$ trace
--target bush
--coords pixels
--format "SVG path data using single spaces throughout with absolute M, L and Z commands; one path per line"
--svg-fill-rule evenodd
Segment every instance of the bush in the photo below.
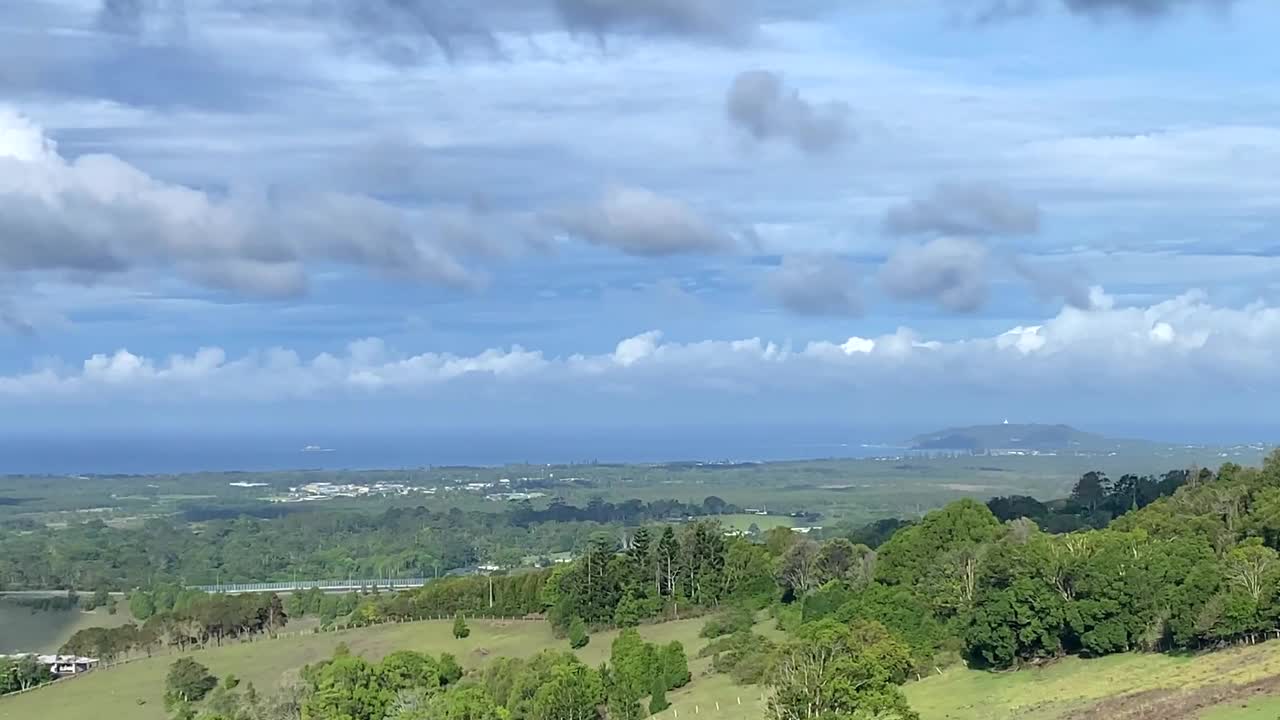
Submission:
M 712 639 L 748 630 L 754 625 L 754 618 L 751 612 L 741 609 L 731 609 L 709 619 L 704 625 L 700 633 L 700 637 Z
M 453 626 L 453 634 L 456 639 L 464 639 L 470 636 L 470 630 L 461 612 L 456 614 Z
M 570 624 L 568 632 L 568 636 L 571 648 L 578 649 L 586 646 L 590 642 L 590 637 L 586 629 L 585 623 L 580 617 L 576 617 Z

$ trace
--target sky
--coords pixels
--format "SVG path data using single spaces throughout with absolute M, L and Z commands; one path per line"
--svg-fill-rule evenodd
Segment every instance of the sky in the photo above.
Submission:
M 1069 422 L 1088 428 L 1238 427 L 1245 436 L 1280 425 L 1280 83 L 1274 71 L 1280 6 L 1267 0 L 27 0 L 0 9 L 0 433 L 385 432 L 587 430 L 621 436 L 647 428 L 938 426 L 974 422 Z

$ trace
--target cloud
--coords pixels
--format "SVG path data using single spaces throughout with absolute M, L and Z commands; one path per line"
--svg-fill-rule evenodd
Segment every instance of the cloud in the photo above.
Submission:
M 156 269 L 176 272 L 197 284 L 267 295 L 300 293 L 305 287 L 309 263 L 334 263 L 375 272 L 386 277 L 458 288 L 472 288 L 484 282 L 484 273 L 468 261 L 499 254 L 498 248 L 513 248 L 534 233 L 520 217 L 499 216 L 472 208 L 439 208 L 404 210 L 365 196 L 334 193 L 217 196 L 192 188 L 161 181 L 112 155 L 85 155 L 69 162 L 39 127 L 20 116 L 0 109 L 0 238 L 0 272 L 54 271 L 85 279 L 134 270 Z
M 862 314 L 863 305 L 858 278 L 852 266 L 840 257 L 831 255 L 793 255 L 784 257 L 781 265 L 766 278 L 764 285 L 765 292 L 789 311 L 801 315 L 828 316 L 858 316 Z
M 663 256 L 687 253 L 714 253 L 730 251 L 736 247 L 735 239 L 683 202 L 642 188 L 612 187 L 594 205 L 547 214 L 546 221 L 568 234 L 594 244 L 610 247 L 635 256 Z
M 469 52 L 477 51 L 493 56 L 500 54 L 493 26 L 499 19 L 472 3 L 455 0 L 315 0 L 312 11 L 336 24 L 343 32 L 344 40 L 358 44 L 382 59 L 398 64 L 416 64 L 436 56 L 452 61 Z
M 752 31 L 758 22 L 754 3 L 749 0 L 555 0 L 555 7 L 566 26 L 574 31 L 589 32 L 600 36 L 615 32 L 633 32 L 728 39 L 741 39 Z
M 981 0 L 972 17 L 981 22 L 995 21 L 1026 16 L 1041 11 L 1045 6 L 1056 5 L 1074 14 L 1098 16 L 1119 15 L 1145 20 L 1157 19 L 1179 9 L 1197 7 L 1212 10 L 1228 10 L 1237 0 Z
M 1014 196 L 999 186 L 981 183 L 943 183 L 934 187 L 927 195 L 915 198 L 902 205 L 892 208 L 886 213 L 883 223 L 885 231 L 896 236 L 933 234 L 983 237 L 1029 235 L 1038 232 L 1040 225 L 1040 212 L 1038 208 Z
M 1068 306 L 1084 310 L 1092 309 L 1094 305 L 1096 288 L 1090 285 L 1084 273 L 1078 270 L 1064 272 L 1049 270 L 1036 266 L 1022 257 L 1013 257 L 1012 262 L 1015 272 L 1030 284 L 1038 296 L 1048 299 L 1061 298 Z
M 735 77 L 727 96 L 726 107 L 729 120 L 757 141 L 781 140 L 789 142 L 802 151 L 813 154 L 826 152 L 852 139 L 853 134 L 849 124 L 849 107 L 840 101 L 816 105 L 802 98 L 797 90 L 787 89 L 780 74 L 763 70 L 742 72 Z
M 944 237 L 931 240 L 923 244 L 907 244 L 900 247 L 891 255 L 879 273 L 880 285 L 890 295 L 901 300 L 935 302 L 948 309 L 957 312 L 972 312 L 981 307 L 987 297 L 988 249 L 973 239 Z
M 295 351 L 277 348 L 233 358 L 220 347 L 205 347 L 189 355 L 152 358 L 124 350 L 93 355 L 75 366 L 52 361 L 27 373 L 0 375 L 0 401 L 91 401 L 125 397 L 179 403 L 196 397 L 223 402 L 259 403 L 316 397 L 425 394 L 459 383 L 506 387 L 584 388 L 593 394 L 606 389 L 673 390 L 686 387 L 719 392 L 785 391 L 895 393 L 910 388 L 932 391 L 953 388 L 1012 396 L 1054 388 L 1074 394 L 1082 389 L 1148 393 L 1177 382 L 1181 388 L 1247 385 L 1259 389 L 1280 390 L 1274 367 L 1280 360 L 1280 308 L 1259 303 L 1237 308 L 1215 306 L 1198 290 L 1148 306 L 1121 307 L 1097 290 L 1093 311 L 1068 307 L 1037 325 L 1020 325 L 995 335 L 931 341 L 906 327 L 885 335 L 810 342 L 800 347 L 753 337 L 736 340 L 669 341 L 656 330 L 623 339 L 608 352 L 554 357 L 520 347 L 494 348 L 468 355 L 434 352 L 401 354 L 376 337 L 357 341 L 337 353 L 321 353 L 305 360 Z

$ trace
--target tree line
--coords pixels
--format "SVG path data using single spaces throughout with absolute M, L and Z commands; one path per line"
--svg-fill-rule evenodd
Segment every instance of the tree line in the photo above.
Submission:
M 394 508 L 378 513 L 332 510 L 313 510 L 264 519 L 245 515 L 193 524 L 175 517 L 153 518 L 137 527 L 113 527 L 97 519 L 57 529 L 41 526 L 20 531 L 0 525 L 0 589 L 62 589 L 127 591 L 165 584 L 187 585 L 361 577 L 439 577 L 451 570 L 489 562 L 506 568 L 523 565 L 527 556 L 537 557 L 578 550 L 597 532 L 619 533 L 624 526 L 730 512 L 737 508 L 711 496 L 699 505 L 670 501 L 610 503 L 595 499 L 583 508 L 556 502 L 541 510 L 526 502 L 498 512 Z
M 1207 649 L 1280 635 L 1280 451 L 1269 456 L 1260 469 L 1227 463 L 1216 472 L 1197 471 L 1144 480 L 1129 475 L 1114 483 L 1092 472 L 1077 484 L 1070 501 L 1093 511 L 1128 508 L 1102 528 L 1054 534 L 1043 530 L 1031 516 L 998 518 L 990 506 L 966 500 L 952 504 L 897 532 L 876 551 L 860 547 L 851 572 L 835 575 L 823 569 L 823 556 L 844 555 L 849 549 L 833 550 L 838 540 L 819 547 L 800 539 L 784 553 L 781 579 L 801 601 L 802 621 L 879 621 L 907 643 L 918 667 L 927 667 L 940 652 L 958 651 L 974 666 L 1004 668 L 1075 654 L 1097 656 L 1133 650 L 1167 651 Z

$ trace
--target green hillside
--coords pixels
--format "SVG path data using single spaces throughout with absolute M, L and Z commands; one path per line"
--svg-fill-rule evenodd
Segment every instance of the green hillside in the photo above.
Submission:
M 373 660 L 399 649 L 454 654 L 465 668 L 476 668 L 497 657 L 527 657 L 547 648 L 568 650 L 568 642 L 554 637 L 547 622 L 473 620 L 469 637 L 461 641 L 452 636 L 452 621 L 431 621 L 383 625 L 328 634 L 305 633 L 271 640 L 214 647 L 190 654 L 219 676 L 230 673 L 264 690 L 275 688 L 283 674 L 331 657 L 335 646 L 344 641 L 354 653 Z M 21 695 L 0 698 L 0 720 L 81 720 L 87 717 L 138 720 L 166 720 L 163 704 L 164 677 L 169 665 L 179 654 L 163 654 L 98 671 L 86 676 L 52 685 Z M 694 657 L 706 642 L 697 636 L 705 620 L 695 619 L 642 627 L 641 634 L 650 642 L 682 641 L 688 652 L 695 681 L 687 688 L 668 694 L 674 710 L 692 715 L 714 712 L 718 701 L 727 718 L 731 707 L 740 709 L 735 717 L 758 717 L 764 712 L 759 688 L 736 688 L 725 676 L 707 676 L 708 660 Z M 593 635 L 589 645 L 575 652 L 591 667 L 606 661 L 615 632 Z M 770 633 L 764 623 L 756 631 Z
M 1193 720 L 1274 720 L 1280 716 L 1280 643 L 1268 643 L 1203 655 L 1121 654 L 1093 660 L 1067 658 L 1043 667 L 999 674 L 956 667 L 905 687 L 906 693 L 923 720 Z M 547 648 L 566 649 L 566 642 L 554 637 L 544 622 L 496 622 L 476 620 L 471 622 L 472 635 L 464 640 L 453 639 L 449 620 L 388 625 L 319 635 L 309 633 L 246 644 L 236 644 L 190 653 L 218 675 L 233 673 L 267 691 L 286 673 L 329 657 L 338 643 L 346 642 L 353 652 L 374 659 L 399 649 L 454 653 L 466 668 L 476 668 L 499 656 L 525 657 Z M 0 720 L 76 720 L 87 717 L 163 720 L 163 677 L 175 655 L 163 655 L 128 663 L 22 695 L 0 699 Z M 697 619 L 643 627 L 645 639 L 656 642 L 681 641 L 689 651 L 694 681 L 686 688 L 668 695 L 678 716 L 753 720 L 766 718 L 762 687 L 736 687 L 727 676 L 710 674 L 707 660 L 694 658 L 705 642 L 697 636 L 704 620 Z M 601 633 L 577 654 L 593 666 L 606 659 L 615 633 Z M 768 622 L 757 625 L 756 632 L 777 636 Z
M 904 688 L 911 703 L 924 720 L 1164 720 L 1236 720 L 1275 719 L 1280 717 L 1280 644 L 1274 642 L 1200 655 L 1144 654 L 1127 653 L 1095 659 L 1066 658 L 1043 667 L 997 673 L 955 668 Z

